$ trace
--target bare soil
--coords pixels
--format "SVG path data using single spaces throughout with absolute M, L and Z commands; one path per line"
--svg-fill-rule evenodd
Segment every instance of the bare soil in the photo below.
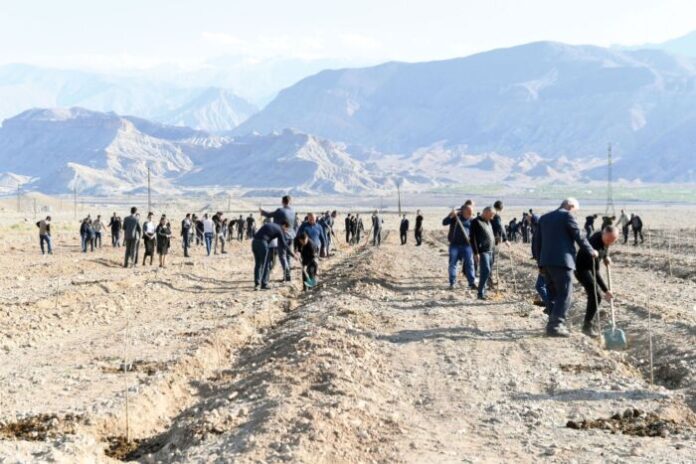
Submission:
M 467 288 L 447 289 L 447 237 L 433 218 L 422 247 L 398 244 L 398 235 L 391 231 L 381 247 L 343 245 L 331 259 L 321 261 L 320 285 L 310 292 L 301 292 L 298 269 L 295 282 L 264 292 L 252 291 L 250 242 L 232 242 L 228 254 L 205 257 L 199 247 L 190 260 L 182 257 L 176 242 L 167 268 L 120 268 L 123 249 L 112 249 L 110 243 L 94 253 L 81 254 L 68 226 L 58 235 L 57 253 L 47 258 L 36 253 L 35 230 L 24 224 L 12 229 L 0 260 L 0 388 L 0 462 L 292 462 L 309 463 L 600 462 L 691 463 L 696 455 L 696 283 L 691 276 L 664 269 L 664 248 L 655 241 L 653 249 L 620 245 L 613 251 L 618 324 L 629 335 L 629 350 L 612 353 L 576 330 L 568 340 L 543 337 L 545 315 L 532 302 L 536 272 L 526 243 L 502 249 L 497 261 L 498 288 L 488 301 L 478 301 Z M 686 270 L 692 258 L 687 247 L 675 248 L 671 259 Z M 573 315 L 576 325 L 584 313 L 584 296 L 578 287 Z M 654 385 L 650 381 L 648 336 L 654 344 Z

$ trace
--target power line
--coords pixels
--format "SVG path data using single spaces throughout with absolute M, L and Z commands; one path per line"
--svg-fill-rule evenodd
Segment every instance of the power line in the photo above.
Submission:
M 613 194 L 613 173 L 612 146 L 610 142 L 608 145 L 608 166 L 607 174 L 608 172 L 607 193 L 607 203 L 605 212 L 605 216 L 611 217 L 615 216 L 615 210 Z
M 151 204 L 151 176 L 150 167 L 148 164 L 147 169 L 147 181 L 148 201 L 148 209 L 147 207 L 148 214 L 152 211 Z

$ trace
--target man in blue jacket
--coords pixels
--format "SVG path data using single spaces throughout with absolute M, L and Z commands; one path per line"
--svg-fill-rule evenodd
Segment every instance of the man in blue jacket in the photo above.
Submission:
M 470 242 L 470 234 L 471 220 L 473 213 L 473 209 L 471 205 L 464 204 L 458 213 L 453 209 L 448 216 L 444 218 L 442 222 L 443 226 L 449 226 L 448 239 L 450 243 L 449 250 L 449 280 L 450 288 L 453 289 L 456 285 L 456 278 L 458 262 L 463 260 L 465 274 L 468 282 L 469 288 L 476 289 L 473 252 Z
M 591 246 L 581 232 L 573 213 L 579 209 L 579 202 L 572 197 L 564 200 L 559 208 L 542 216 L 539 220 L 536 229 L 536 236 L 534 255 L 539 257 L 539 266 L 543 269 L 548 292 L 548 299 L 546 311 L 549 315 L 546 334 L 553 337 L 569 337 L 570 333 L 565 324 L 567 313 L 572 302 L 572 277 L 576 267 L 576 244 L 593 257 L 597 257 L 598 253 Z
M 316 217 L 314 213 L 309 213 L 307 216 L 307 220 L 301 224 L 296 235 L 300 236 L 306 233 L 310 239 L 316 255 L 319 256 L 321 250 L 325 248 L 327 241 L 324 228 L 316 222 Z
M 295 231 L 294 227 L 289 227 L 286 232 L 284 239 L 286 243 L 286 247 L 279 247 L 274 241 L 269 247 L 278 249 L 278 256 L 282 267 L 284 271 L 284 281 L 288 282 L 292 279 L 290 270 L 292 265 L 291 258 L 289 251 L 295 237 Z M 282 197 L 282 207 L 278 208 L 274 211 L 270 212 L 260 209 L 261 215 L 266 218 L 271 218 L 275 224 L 281 224 L 286 222 L 292 226 L 295 220 L 295 210 L 290 206 L 291 198 L 288 194 Z

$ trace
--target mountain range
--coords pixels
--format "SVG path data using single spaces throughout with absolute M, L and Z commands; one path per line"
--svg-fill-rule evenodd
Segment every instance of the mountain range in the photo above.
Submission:
M 20 185 L 48 193 L 64 193 L 76 190 L 83 193 L 102 195 L 139 192 L 146 188 L 149 170 L 153 189 L 164 193 L 189 188 L 218 186 L 240 188 L 246 191 L 254 189 L 275 189 L 279 191 L 339 193 L 372 190 L 379 187 L 360 161 L 354 160 L 345 150 L 345 146 L 309 135 L 286 130 L 280 133 L 239 137 L 220 137 L 202 131 L 152 122 L 145 119 L 73 108 L 69 109 L 34 109 L 4 121 L 0 131 L 0 158 L 4 171 L 0 176 L 0 188 L 12 192 Z
M 694 164 L 691 155 L 696 124 L 696 60 L 673 55 L 660 50 L 619 50 L 588 46 L 574 46 L 550 42 L 539 42 L 450 60 L 419 63 L 392 62 L 373 67 L 322 71 L 280 92 L 277 98 L 234 130 L 234 134 L 257 132 L 264 133 L 289 127 L 349 144 L 358 144 L 381 152 L 405 154 L 440 142 L 448 146 L 465 146 L 469 154 L 494 153 L 509 157 L 518 157 L 530 152 L 554 159 L 564 156 L 572 160 L 605 156 L 607 143 L 613 142 L 617 158 L 616 173 L 625 178 L 661 182 L 694 180 Z
M 30 109 L 4 121 L 0 130 L 0 190 L 11 191 L 16 183 L 49 193 L 80 192 L 99 194 L 139 192 L 145 187 L 149 167 L 155 191 L 220 188 L 242 190 L 248 194 L 287 191 L 298 193 L 358 193 L 393 189 L 396 184 L 419 190 L 446 185 L 576 183 L 606 178 L 606 146 L 613 143 L 616 179 L 655 182 L 695 182 L 696 176 L 692 147 L 696 141 L 696 60 L 657 49 L 625 50 L 540 42 L 449 60 L 419 63 L 392 62 L 370 67 L 323 70 L 288 87 L 260 111 L 231 92 L 220 88 L 189 88 L 128 78 L 106 79 L 101 75 L 56 71 L 51 77 L 31 68 L 0 66 L 0 97 L 7 96 L 5 103 L 51 100 L 59 107 Z M 96 111 L 94 107 L 119 107 L 122 111 Z M 69 104 L 74 101 L 89 103 L 90 109 Z
M 516 182 L 540 179 L 571 183 L 583 179 L 584 174 L 601 162 L 553 160 L 529 153 L 515 160 L 494 153 L 469 154 L 464 147 L 430 146 L 406 155 L 386 155 L 288 129 L 263 135 L 221 136 L 186 127 L 167 125 L 136 117 L 72 108 L 29 110 L 4 121 L 0 131 L 0 158 L 4 171 L 0 175 L 0 193 L 13 193 L 18 187 L 49 193 L 67 193 L 76 190 L 84 194 L 107 195 L 144 192 L 148 181 L 148 169 L 153 191 L 173 193 L 187 190 L 234 189 L 248 195 L 287 192 L 298 194 L 322 194 L 391 191 L 399 183 L 405 188 L 419 189 L 461 183 L 463 179 L 475 178 L 479 182 Z

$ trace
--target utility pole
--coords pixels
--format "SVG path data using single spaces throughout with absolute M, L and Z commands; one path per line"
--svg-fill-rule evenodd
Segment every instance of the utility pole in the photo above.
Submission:
M 613 195 L 613 173 L 612 146 L 609 142 L 608 149 L 608 173 L 607 196 L 607 203 L 605 213 L 606 216 L 611 217 L 615 216 L 615 209 Z
M 397 188 L 398 200 L 398 212 L 400 218 L 402 215 L 401 199 L 400 188 L 401 181 L 399 178 L 396 183 Z
M 151 176 L 150 167 L 148 164 L 147 169 L 147 181 L 148 201 L 148 209 L 147 207 L 148 215 L 151 210 Z

